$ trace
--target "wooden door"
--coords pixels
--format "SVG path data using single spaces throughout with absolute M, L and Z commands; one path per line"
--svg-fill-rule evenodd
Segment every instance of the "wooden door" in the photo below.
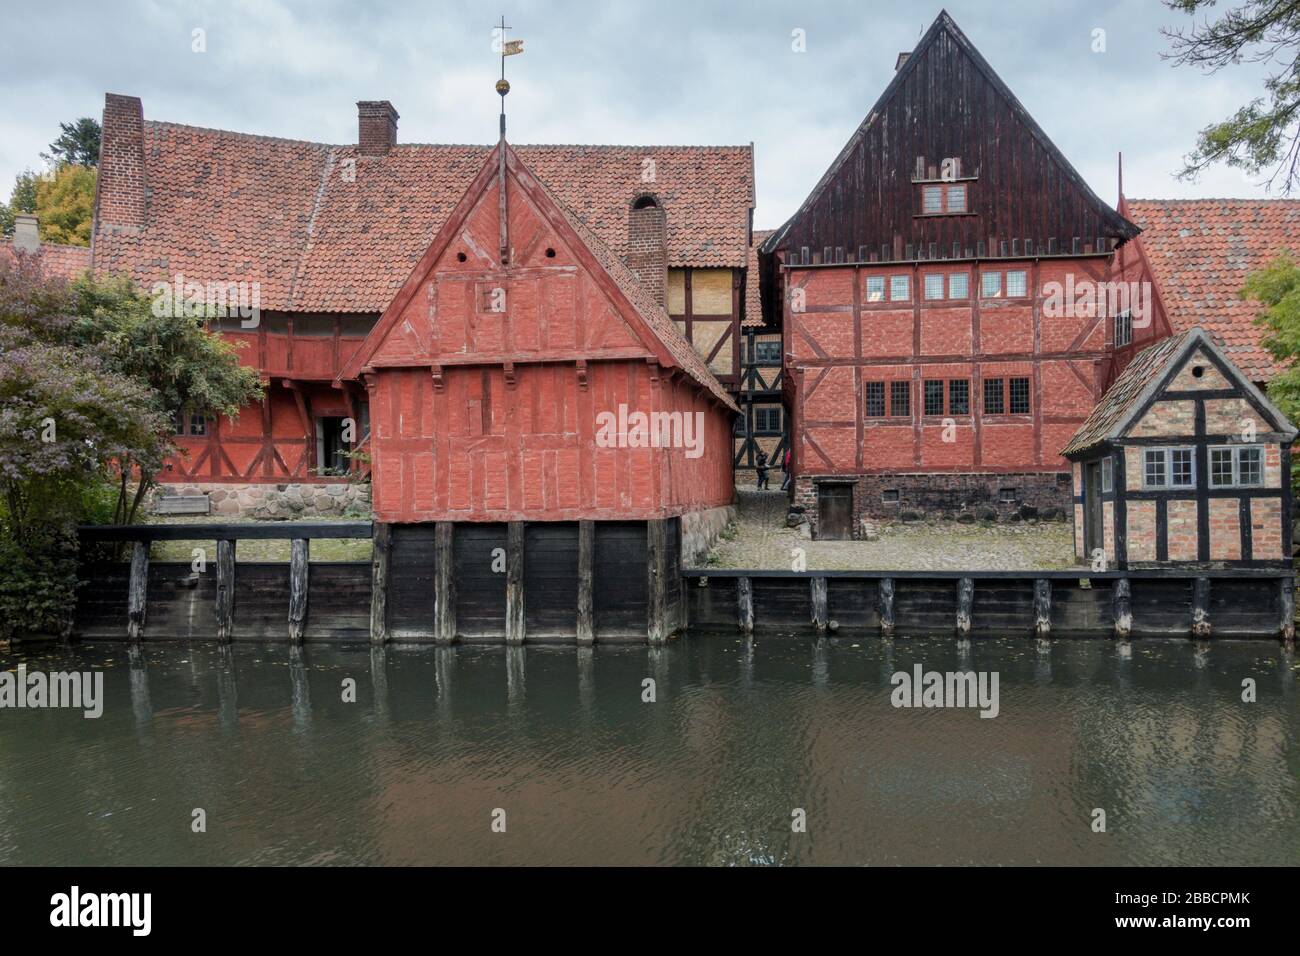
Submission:
M 826 484 L 818 484 L 818 538 L 829 540 L 847 540 L 852 538 L 852 484 Z

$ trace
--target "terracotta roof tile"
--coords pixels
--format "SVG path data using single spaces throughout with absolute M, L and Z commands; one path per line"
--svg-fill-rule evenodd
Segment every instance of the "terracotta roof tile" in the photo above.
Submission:
M 1154 271 L 1166 311 L 1176 332 L 1202 325 L 1222 342 L 1226 355 L 1254 381 L 1268 380 L 1281 369 L 1259 345 L 1261 330 L 1254 323 L 1260 305 L 1237 297 L 1249 274 L 1261 268 L 1282 251 L 1300 252 L 1300 200 L 1203 199 L 1199 200 L 1129 200 L 1125 206 L 1129 218 L 1144 230 L 1138 240 Z
M 86 247 L 42 243 L 36 254 L 40 259 L 41 266 L 45 274 L 68 279 L 89 268 L 90 262 L 90 249 Z M 13 261 L 18 254 L 9 240 L 0 240 L 0 256 Z
M 751 245 L 748 251 L 748 267 L 747 271 L 744 316 L 741 326 L 748 327 L 763 326 L 763 317 L 760 292 L 759 246 L 772 235 L 775 230 L 754 230 Z
M 489 154 L 489 146 L 398 144 L 385 156 L 359 156 L 355 146 L 334 146 L 148 121 L 144 124 L 148 222 L 142 229 L 101 226 L 95 245 L 96 270 L 129 273 L 144 285 L 179 272 L 196 281 L 259 281 L 260 307 L 273 310 L 379 312 L 387 306 Z M 628 210 L 636 196 L 653 191 L 667 212 L 669 265 L 745 267 L 749 217 L 754 201 L 751 147 L 658 147 L 547 145 L 515 147 L 520 156 L 595 234 L 620 255 L 626 242 Z M 654 182 L 642 181 L 652 167 Z

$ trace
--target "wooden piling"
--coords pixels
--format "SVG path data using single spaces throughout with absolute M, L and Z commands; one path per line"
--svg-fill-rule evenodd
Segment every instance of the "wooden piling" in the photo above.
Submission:
M 1295 638 L 1295 595 L 1294 591 L 1295 583 L 1294 579 L 1289 575 L 1279 582 L 1280 611 L 1279 618 L 1279 637 L 1286 643 L 1293 643 Z
M 505 637 L 507 644 L 522 644 L 525 639 L 525 588 L 524 577 L 525 523 L 521 521 L 514 521 L 507 524 L 506 575 L 506 618 Z
M 233 635 L 236 541 L 232 539 L 218 539 L 216 546 L 216 565 L 217 581 L 214 607 L 217 638 L 220 643 L 229 643 Z
M 288 636 L 291 644 L 301 644 L 304 636 L 308 599 L 309 547 L 307 539 L 298 538 L 291 541 L 290 565 L 290 585 L 288 623 Z
M 1209 606 L 1211 590 L 1211 583 L 1208 577 L 1197 577 L 1193 583 L 1193 604 L 1191 628 L 1192 637 L 1198 639 L 1208 639 L 1211 635 L 1211 624 L 1209 612 Z
M 967 577 L 959 578 L 957 586 L 957 601 L 956 632 L 963 636 L 969 634 L 971 627 L 971 618 L 973 605 L 974 587 L 974 579 Z
M 138 641 L 143 637 L 147 599 L 149 551 L 149 543 L 142 541 L 134 541 L 130 569 L 128 596 L 128 611 L 127 634 L 130 641 Z
M 375 522 L 372 532 L 372 547 L 370 629 L 370 639 L 373 644 L 383 644 L 388 640 L 387 621 L 387 598 L 390 564 L 391 536 L 391 527 L 388 523 Z
M 649 519 L 647 523 L 647 573 L 648 591 L 647 614 L 647 636 L 650 644 L 661 644 L 667 642 L 668 634 L 666 587 L 668 575 L 666 538 L 667 534 L 667 521 L 663 519 Z
M 435 643 L 450 644 L 456 639 L 456 605 L 453 544 L 454 540 L 454 522 L 443 521 L 436 524 L 434 553 L 435 567 L 434 581 L 435 585 L 434 632 Z
M 893 578 L 882 578 L 879 582 L 879 596 L 878 601 L 881 632 L 883 636 L 888 637 L 893 635 L 895 627 L 894 605 L 895 601 L 895 583 Z
M 1112 602 L 1114 626 L 1114 636 L 1119 639 L 1126 640 L 1130 639 L 1132 628 L 1131 599 L 1131 591 L 1130 582 L 1127 576 L 1115 579 L 1112 595 Z
M 1050 634 L 1051 626 L 1051 610 L 1052 592 L 1050 579 L 1036 579 L 1034 583 L 1034 614 L 1035 618 L 1034 629 L 1035 636 L 1046 637 Z
M 822 631 L 827 628 L 828 620 L 828 606 L 827 579 L 823 577 L 810 578 L 811 621 L 818 631 Z
M 589 519 L 578 522 L 578 588 L 576 618 L 576 627 L 577 641 L 579 645 L 590 645 L 594 643 L 594 600 L 593 596 L 595 541 L 595 523 Z
M 738 577 L 736 582 L 737 590 L 738 625 L 740 630 L 747 634 L 752 634 L 754 624 L 752 579 L 747 576 Z

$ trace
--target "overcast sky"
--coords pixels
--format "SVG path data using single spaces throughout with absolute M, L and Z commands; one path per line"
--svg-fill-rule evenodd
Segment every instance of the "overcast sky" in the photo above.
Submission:
M 888 83 L 898 51 L 911 49 L 942 7 L 919 0 L 785 0 L 651 0 L 466 2 L 374 0 L 89 0 L 85 2 L 0 0 L 0 190 L 6 199 L 18 171 L 42 166 L 39 155 L 57 135 L 59 121 L 102 114 L 104 92 L 139 95 L 147 118 L 330 143 L 355 141 L 357 99 L 390 99 L 400 112 L 399 142 L 488 142 L 496 139 L 498 61 L 489 48 L 498 6 L 527 52 L 508 61 L 510 140 L 518 143 L 755 144 L 759 227 L 776 227 L 798 206 Z M 1160 59 L 1169 46 L 1160 27 L 1184 25 L 1188 18 L 1153 0 L 947 0 L 949 13 L 1101 197 L 1116 201 L 1116 153 L 1124 152 L 1125 192 L 1131 197 L 1268 196 L 1263 187 L 1227 167 L 1210 170 L 1196 184 L 1172 178 L 1199 129 L 1261 93 L 1262 68 L 1246 64 L 1211 76 Z M 193 52 L 195 29 L 205 30 L 206 52 Z M 1105 30 L 1105 52 L 1093 52 L 1095 30 Z M 794 30 L 804 30 L 806 51 L 794 51 Z

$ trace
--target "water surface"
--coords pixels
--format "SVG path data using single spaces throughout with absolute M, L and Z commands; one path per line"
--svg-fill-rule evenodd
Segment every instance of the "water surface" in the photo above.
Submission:
M 1276 643 L 1256 642 L 980 640 L 839 637 L 694 635 L 659 650 L 636 647 L 305 648 L 266 645 L 156 644 L 134 654 L 118 643 L 32 649 L 0 656 L 0 669 L 105 670 L 105 709 L 97 721 L 72 711 L 0 710 L 0 863 L 11 864 L 1237 864 L 1295 864 L 1300 858 L 1297 664 Z M 890 676 L 917 663 L 929 670 L 985 670 L 999 673 L 1000 715 L 982 720 L 976 710 L 898 709 L 890 704 Z M 1240 701 L 1245 677 L 1257 682 L 1258 702 Z M 191 832 L 193 809 L 206 811 L 207 832 Z M 1106 833 L 1092 832 L 1094 808 L 1106 810 Z M 807 833 L 791 832 L 792 812 L 806 813 Z M 654 680 L 656 703 L 643 702 L 645 679 Z M 356 703 L 343 701 L 346 679 L 355 681 Z M 504 811 L 506 833 L 492 832 L 497 810 Z

